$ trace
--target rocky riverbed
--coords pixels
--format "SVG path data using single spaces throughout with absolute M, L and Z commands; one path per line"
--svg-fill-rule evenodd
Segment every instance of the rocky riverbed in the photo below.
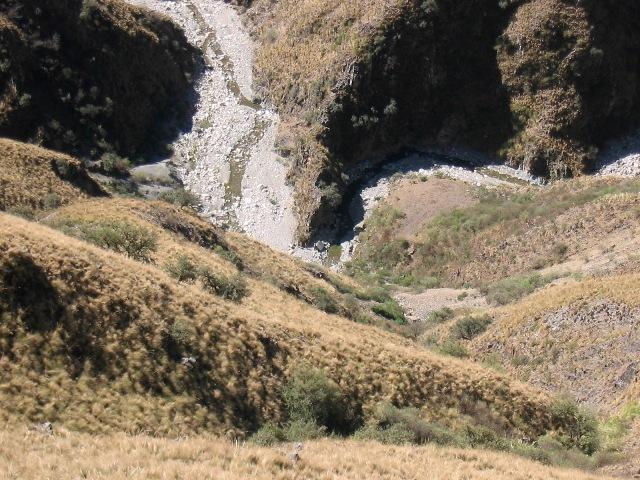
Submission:
M 172 146 L 173 154 L 170 160 L 170 167 L 182 181 L 186 189 L 197 195 L 201 202 L 203 214 L 217 223 L 227 225 L 230 229 L 241 231 L 280 250 L 290 250 L 293 246 L 295 223 L 293 211 L 292 190 L 285 182 L 287 168 L 275 152 L 274 145 L 279 119 L 275 112 L 255 101 L 253 90 L 253 57 L 254 45 L 235 8 L 219 0 L 128 0 L 133 4 L 146 7 L 169 17 L 183 29 L 188 40 L 203 51 L 206 61 L 197 86 L 198 101 L 191 128 L 183 133 Z

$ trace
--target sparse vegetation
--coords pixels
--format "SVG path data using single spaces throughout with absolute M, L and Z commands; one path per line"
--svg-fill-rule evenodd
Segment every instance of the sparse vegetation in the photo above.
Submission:
M 634 179 L 618 181 L 604 179 L 557 183 L 543 190 L 531 188 L 516 192 L 501 190 L 481 191 L 476 205 L 443 214 L 428 223 L 412 242 L 396 237 L 397 221 L 403 214 L 383 205 L 373 213 L 366 227 L 354 259 L 347 268 L 347 272 L 364 282 L 430 288 L 436 285 L 456 287 L 465 286 L 481 287 L 495 297 L 490 300 L 497 302 L 511 302 L 554 280 L 554 275 L 535 274 L 534 270 L 562 262 L 571 250 L 574 241 L 568 231 L 564 238 L 558 238 L 557 219 L 563 217 L 568 226 L 575 223 L 574 231 L 592 237 L 593 228 L 607 228 L 608 222 L 615 222 L 611 209 L 604 206 L 605 199 L 640 193 L 640 182 Z M 614 211 L 621 220 L 629 216 L 629 208 L 623 201 Z M 599 220 L 604 215 L 609 215 L 610 221 Z
M 234 301 L 239 301 L 248 294 L 248 288 L 247 283 L 241 274 L 235 274 L 231 279 L 224 276 L 213 272 L 207 267 L 203 267 L 198 271 L 204 289 L 223 298 Z
M 164 266 L 164 270 L 175 279 L 181 282 L 193 282 L 197 277 L 199 272 L 197 267 L 187 255 L 180 254 L 173 260 L 167 262 Z
M 312 303 L 319 309 L 327 313 L 334 314 L 339 313 L 339 305 L 330 292 L 325 289 L 321 287 L 314 287 L 312 290 Z
M 487 298 L 488 302 L 498 305 L 504 305 L 516 301 L 542 287 L 558 277 L 555 275 L 540 275 L 536 273 L 532 273 L 503 279 L 489 285 L 481 287 L 480 290 Z
M 172 188 L 172 189 L 161 192 L 159 196 L 159 200 L 165 201 L 174 205 L 182 207 L 187 207 L 196 208 L 200 204 L 200 200 L 196 196 L 182 188 Z
M 435 348 L 436 351 L 442 354 L 458 358 L 465 358 L 469 357 L 469 353 L 466 347 L 459 341 L 451 339 L 447 339 L 440 345 Z
M 59 221 L 55 219 L 51 223 L 51 225 L 67 234 L 87 241 L 100 247 L 122 253 L 136 260 L 149 262 L 151 254 L 157 249 L 157 236 L 151 231 L 146 228 L 121 220 L 65 220 Z
M 426 323 L 435 325 L 443 323 L 453 318 L 454 317 L 454 313 L 452 309 L 445 306 L 444 308 L 430 312 L 426 319 Z
M 407 320 L 405 316 L 404 311 L 400 305 L 396 301 L 392 299 L 388 299 L 381 303 L 373 305 L 371 309 L 375 313 L 395 322 L 398 324 L 403 325 L 407 323 Z

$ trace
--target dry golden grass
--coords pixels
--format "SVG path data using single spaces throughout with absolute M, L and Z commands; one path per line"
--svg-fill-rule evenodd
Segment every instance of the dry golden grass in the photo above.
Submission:
M 177 207 L 161 201 L 151 202 L 128 199 L 115 199 L 107 201 L 100 199 L 76 203 L 60 209 L 48 216 L 44 221 L 52 225 L 64 223 L 121 220 L 144 227 L 155 234 L 158 239 L 157 249 L 150 257 L 151 262 L 160 268 L 181 255 L 185 255 L 199 266 L 206 266 L 226 275 L 231 275 L 237 272 L 237 268 L 225 257 L 217 254 L 212 254 L 210 250 L 218 245 L 234 253 L 240 259 L 248 273 L 265 281 L 281 288 L 293 287 L 303 297 L 311 300 L 313 288 L 322 288 L 335 295 L 339 294 L 333 285 L 316 277 L 306 269 L 305 265 L 288 255 L 276 251 L 241 234 L 227 233 L 199 217 L 191 210 Z M 357 285 L 347 278 L 341 278 L 342 282 L 355 289 Z
M 61 431 L 53 437 L 44 437 L 38 434 L 25 434 L 23 429 L 0 430 L 0 480 L 19 479 L 23 480 L 88 478 L 93 480 L 108 479 L 174 479 L 179 478 L 220 480 L 261 479 L 305 479 L 324 480 L 335 479 L 408 480 L 412 479 L 455 480 L 481 479 L 492 480 L 584 480 L 604 478 L 578 471 L 551 468 L 516 457 L 487 451 L 446 449 L 434 447 L 383 446 L 379 444 L 348 441 L 325 440 L 306 443 L 300 454 L 301 459 L 294 465 L 287 457 L 289 448 L 268 449 L 233 443 L 209 437 L 193 437 L 179 441 L 127 435 L 93 436 Z
M 305 363 L 321 368 L 337 383 L 354 406 L 362 405 L 366 415 L 380 401 L 423 408 L 426 416 L 454 419 L 469 401 L 486 403 L 496 419 L 535 435 L 550 427 L 549 400 L 535 391 L 483 368 L 416 349 L 415 344 L 389 333 L 322 312 L 258 278 L 248 278 L 250 295 L 237 304 L 205 292 L 198 284 L 178 283 L 155 265 L 140 263 L 79 241 L 45 227 L 2 214 L 0 218 L 0 253 L 4 278 L 3 324 L 0 333 L 0 398 L 2 419 L 50 420 L 77 430 L 143 432 L 170 435 L 202 431 L 239 435 L 265 421 L 283 418 L 279 392 L 293 368 Z M 175 250 L 186 250 L 197 260 L 227 272 L 231 267 L 205 249 L 175 240 Z M 89 203 L 106 216 L 123 205 L 118 202 Z M 195 356 L 198 368 L 191 370 L 178 364 L 182 354 Z M 264 265 L 280 263 L 282 268 L 297 268 L 292 261 L 287 267 L 283 256 L 271 253 L 272 260 L 262 260 Z M 160 236 L 159 259 L 172 252 L 168 239 Z M 185 338 L 177 344 L 167 340 L 177 328 Z M 21 271 L 20 280 L 7 283 L 7 271 Z M 60 215 L 83 210 L 80 204 L 61 211 Z M 248 249 L 256 248 L 252 242 L 245 242 Z M 271 252 L 262 247 L 262 257 Z
M 565 392 L 603 412 L 611 413 L 627 402 L 637 400 L 640 389 L 639 379 L 634 369 L 637 347 L 640 337 L 637 330 L 640 325 L 640 274 L 590 278 L 581 281 L 569 280 L 557 285 L 551 285 L 515 304 L 494 310 L 495 321 L 484 335 L 471 343 L 478 358 L 497 357 L 505 369 L 520 378 L 554 393 Z
M 0 210 L 5 210 L 13 207 L 22 206 L 37 209 L 45 208 L 48 196 L 55 196 L 58 201 L 63 204 L 101 193 L 101 189 L 88 175 L 79 161 L 71 157 L 30 145 L 7 139 L 0 139 Z

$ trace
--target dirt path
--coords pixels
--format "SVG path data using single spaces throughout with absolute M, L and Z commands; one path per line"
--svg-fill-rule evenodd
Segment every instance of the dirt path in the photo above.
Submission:
M 295 225 L 292 200 L 292 189 L 285 182 L 287 168 L 281 162 L 274 150 L 274 142 L 279 120 L 277 113 L 254 102 L 253 85 L 253 43 L 236 10 L 221 0 L 128 0 L 133 4 L 145 7 L 168 16 L 183 29 L 188 40 L 204 52 L 206 65 L 197 87 L 199 97 L 191 130 L 183 133 L 173 145 L 172 168 L 178 175 L 187 189 L 200 198 L 205 216 L 234 230 L 241 231 L 280 250 L 289 251 L 293 244 Z

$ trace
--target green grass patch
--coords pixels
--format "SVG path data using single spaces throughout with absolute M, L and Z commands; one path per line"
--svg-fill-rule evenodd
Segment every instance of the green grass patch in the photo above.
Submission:
M 537 273 L 528 274 L 508 277 L 488 285 L 480 287 L 480 292 L 487 297 L 487 301 L 495 305 L 505 305 L 516 301 L 530 294 L 558 278 L 558 275 L 541 275 Z

